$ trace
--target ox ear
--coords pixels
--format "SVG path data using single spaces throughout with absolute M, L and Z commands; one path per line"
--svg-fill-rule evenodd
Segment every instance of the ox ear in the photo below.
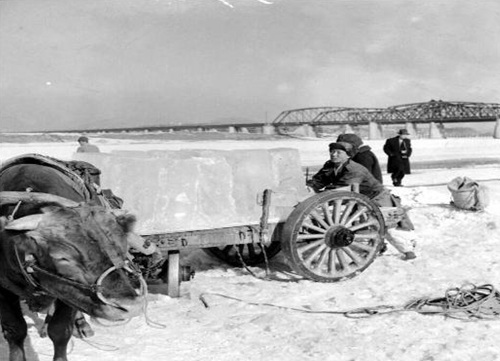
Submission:
M 125 232 L 132 232 L 136 222 L 136 218 L 133 214 L 125 213 L 123 214 L 117 215 L 116 220 L 119 225 L 123 228 Z
M 18 231 L 29 231 L 34 230 L 37 228 L 43 217 L 43 214 L 36 214 L 34 215 L 30 215 L 8 222 L 5 226 L 5 230 Z

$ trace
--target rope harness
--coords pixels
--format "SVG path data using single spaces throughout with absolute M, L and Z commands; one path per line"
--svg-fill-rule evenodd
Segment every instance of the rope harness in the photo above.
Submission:
M 283 274 L 288 278 L 281 278 L 276 276 L 277 272 L 271 272 L 269 265 L 269 258 L 267 254 L 266 247 L 270 245 L 273 240 L 269 233 L 269 226 L 268 221 L 269 215 L 269 211 L 271 203 L 272 193 L 277 193 L 269 189 L 265 189 L 262 195 L 262 199 L 258 202 L 262 207 L 262 213 L 259 226 L 259 238 L 257 242 L 253 239 L 253 233 L 251 233 L 252 241 L 252 245 L 258 245 L 261 250 L 264 259 L 265 269 L 265 276 L 261 277 L 255 274 L 248 266 L 245 261 L 240 249 L 245 244 L 233 244 L 233 248 L 242 266 L 249 274 L 258 279 L 269 281 L 290 282 L 298 282 L 305 279 L 289 273 L 283 270 L 278 271 Z
M 206 308 L 210 307 L 206 299 L 208 295 L 221 297 L 255 306 L 264 306 L 311 314 L 331 314 L 342 315 L 348 318 L 366 318 L 379 315 L 384 315 L 412 311 L 426 315 L 439 315 L 464 321 L 489 320 L 493 320 L 500 319 L 500 293 L 492 284 L 487 284 L 476 286 L 473 284 L 466 284 L 460 287 L 449 288 L 445 293 L 445 297 L 435 298 L 430 298 L 426 297 L 414 300 L 403 306 L 383 305 L 372 307 L 366 307 L 340 311 L 332 310 L 321 310 L 315 311 L 310 309 L 290 307 L 267 303 L 252 302 L 219 293 L 213 293 L 207 292 L 200 294 L 199 298 Z

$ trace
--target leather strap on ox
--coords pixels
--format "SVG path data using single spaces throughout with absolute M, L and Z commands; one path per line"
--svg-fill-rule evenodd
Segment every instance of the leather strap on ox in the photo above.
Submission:
M 23 262 L 19 254 L 18 248 L 14 246 L 14 250 L 16 257 L 16 259 L 20 267 L 22 274 L 33 288 L 40 290 L 40 289 L 44 290 L 44 288 L 37 282 L 33 276 L 33 274 L 38 273 L 43 274 L 47 278 L 53 281 L 70 285 L 79 289 L 87 292 L 88 295 L 95 294 L 99 291 L 100 286 L 96 283 L 92 285 L 87 285 L 70 279 L 65 277 L 60 276 L 52 272 L 46 270 L 40 267 L 36 264 L 36 260 L 32 257 L 28 258 Z
M 121 269 L 137 277 L 139 281 L 140 287 L 138 291 L 136 290 L 137 295 L 141 297 L 147 295 L 147 285 L 139 271 L 134 269 L 134 267 L 124 263 L 122 267 L 118 268 L 116 266 L 112 266 L 102 273 L 94 284 L 88 285 L 63 277 L 39 267 L 36 263 L 34 257 L 22 263 L 17 247 L 14 247 L 16 258 L 22 272 L 24 276 L 34 290 L 38 290 L 37 294 L 50 294 L 45 291 L 40 292 L 39 290 L 45 290 L 34 278 L 32 274 L 36 273 L 41 274 L 52 282 L 61 283 L 72 286 L 86 292 L 89 296 L 96 295 L 99 300 L 105 304 L 107 304 L 124 311 L 126 310 L 117 303 L 108 300 L 103 294 L 103 289 L 102 282 L 110 273 L 116 270 Z

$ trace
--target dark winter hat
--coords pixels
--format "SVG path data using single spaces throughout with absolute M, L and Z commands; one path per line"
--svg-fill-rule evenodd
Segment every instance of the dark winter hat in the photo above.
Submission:
M 87 142 L 88 144 L 89 140 L 88 137 L 84 136 L 80 136 L 78 139 L 78 142 Z
M 342 134 L 338 136 L 337 141 L 338 142 L 345 142 L 350 144 L 355 148 L 357 149 L 358 148 L 363 144 L 363 142 L 359 136 L 355 134 L 351 133 L 346 133 L 348 134 Z
M 346 142 L 336 142 L 334 143 L 330 143 L 329 146 L 329 150 L 331 151 L 335 149 L 339 149 L 344 151 L 348 154 L 347 155 L 351 157 L 353 154 L 353 146 L 350 144 Z
M 399 135 L 409 135 L 409 132 L 405 129 L 400 129 L 398 132 Z

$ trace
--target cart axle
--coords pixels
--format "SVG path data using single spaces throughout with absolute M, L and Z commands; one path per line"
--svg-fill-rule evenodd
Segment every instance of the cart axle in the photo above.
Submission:
M 345 227 L 341 226 L 334 226 L 328 230 L 325 236 L 325 243 L 328 247 L 333 248 L 340 248 L 348 246 L 354 241 L 354 232 Z

